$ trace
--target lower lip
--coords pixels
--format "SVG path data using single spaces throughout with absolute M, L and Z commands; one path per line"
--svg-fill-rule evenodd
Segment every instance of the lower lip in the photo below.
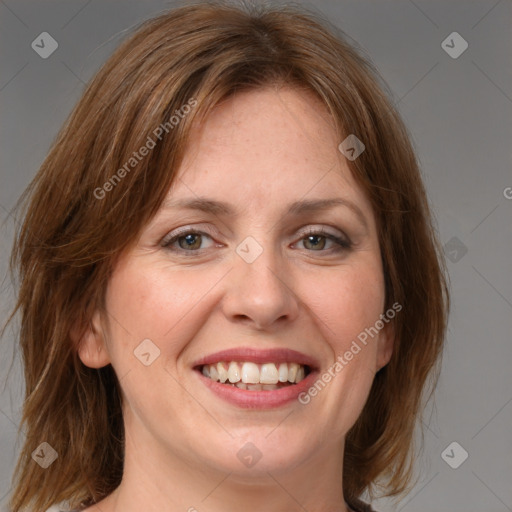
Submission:
M 315 380 L 317 372 L 313 371 L 306 376 L 303 380 L 294 385 L 287 386 L 281 389 L 264 391 L 253 391 L 241 389 L 235 386 L 227 385 L 221 383 L 204 376 L 200 372 L 196 371 L 203 383 L 216 395 L 222 399 L 239 407 L 254 409 L 269 409 L 283 406 L 294 401 L 298 401 L 298 396 L 309 388 Z

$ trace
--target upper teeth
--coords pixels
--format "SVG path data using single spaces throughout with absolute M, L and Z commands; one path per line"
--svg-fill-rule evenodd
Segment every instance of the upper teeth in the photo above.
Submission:
M 304 366 L 294 363 L 265 363 L 260 365 L 252 362 L 238 362 L 232 361 L 228 363 L 224 362 L 219 362 L 215 364 L 208 364 L 203 366 L 202 371 L 203 375 L 217 381 L 224 383 L 228 381 L 232 383 L 242 382 L 248 384 L 273 384 L 289 382 L 290 383 L 297 383 L 304 379 L 305 375 L 305 370 Z

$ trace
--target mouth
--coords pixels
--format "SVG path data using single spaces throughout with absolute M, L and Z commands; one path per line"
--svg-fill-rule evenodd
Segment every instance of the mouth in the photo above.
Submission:
M 221 361 L 216 363 L 203 365 L 195 368 L 204 376 L 215 382 L 249 391 L 272 391 L 286 387 L 293 386 L 305 379 L 311 373 L 311 369 L 308 365 L 304 365 L 294 362 L 279 362 L 281 363 L 269 362 L 260 364 L 250 361 L 241 362 L 237 361 Z
M 316 360 L 297 351 L 285 349 L 259 350 L 247 348 L 241 348 L 218 352 L 195 362 L 193 368 L 201 381 L 206 385 L 209 390 L 222 399 L 240 407 L 251 408 L 270 408 L 284 405 L 297 399 L 298 395 L 310 386 L 318 373 L 319 364 Z

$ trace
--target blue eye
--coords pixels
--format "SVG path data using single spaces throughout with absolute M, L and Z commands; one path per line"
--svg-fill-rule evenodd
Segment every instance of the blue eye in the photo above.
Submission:
M 309 252 L 328 253 L 336 253 L 345 251 L 351 248 L 352 244 L 348 238 L 341 238 L 320 228 L 316 228 L 302 234 L 306 235 L 298 240 L 303 243 L 303 247 Z M 161 242 L 162 247 L 174 252 L 180 253 L 189 256 L 195 256 L 201 254 L 202 250 L 213 246 L 212 242 L 209 247 L 203 247 L 203 242 L 207 239 L 213 242 L 211 236 L 203 232 L 195 230 L 187 229 L 167 237 Z M 330 247 L 325 247 L 330 243 L 334 245 Z
M 201 249 L 202 242 L 204 237 L 211 238 L 210 236 L 202 232 L 192 230 L 188 230 L 174 235 L 170 238 L 164 239 L 162 246 L 171 250 L 182 252 L 198 252 L 198 249 Z M 178 248 L 172 246 L 178 241 Z
M 330 251 L 337 252 L 350 249 L 352 245 L 350 241 L 336 236 L 321 228 L 312 230 L 309 232 L 300 240 L 307 249 L 309 248 L 305 245 L 309 245 L 313 248 L 312 252 L 326 252 Z M 329 241 L 335 244 L 337 246 L 328 248 L 324 250 L 326 245 Z

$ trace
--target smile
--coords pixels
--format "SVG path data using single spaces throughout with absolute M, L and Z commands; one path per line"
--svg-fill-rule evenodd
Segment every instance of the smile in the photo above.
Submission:
M 269 363 L 258 364 L 253 362 L 240 362 L 236 361 L 226 362 L 221 361 L 217 363 L 203 365 L 201 371 L 204 376 L 216 382 L 237 387 L 237 388 L 252 391 L 270 391 L 279 389 L 283 387 L 291 386 L 300 382 L 308 375 L 310 370 L 308 366 L 293 362 Z
M 215 396 L 237 407 L 256 409 L 266 409 L 285 406 L 298 402 L 298 396 L 310 387 L 319 374 L 320 362 L 314 357 L 295 350 L 280 348 L 266 349 L 260 349 L 248 347 L 238 347 L 213 353 L 194 361 L 191 365 L 202 384 Z

